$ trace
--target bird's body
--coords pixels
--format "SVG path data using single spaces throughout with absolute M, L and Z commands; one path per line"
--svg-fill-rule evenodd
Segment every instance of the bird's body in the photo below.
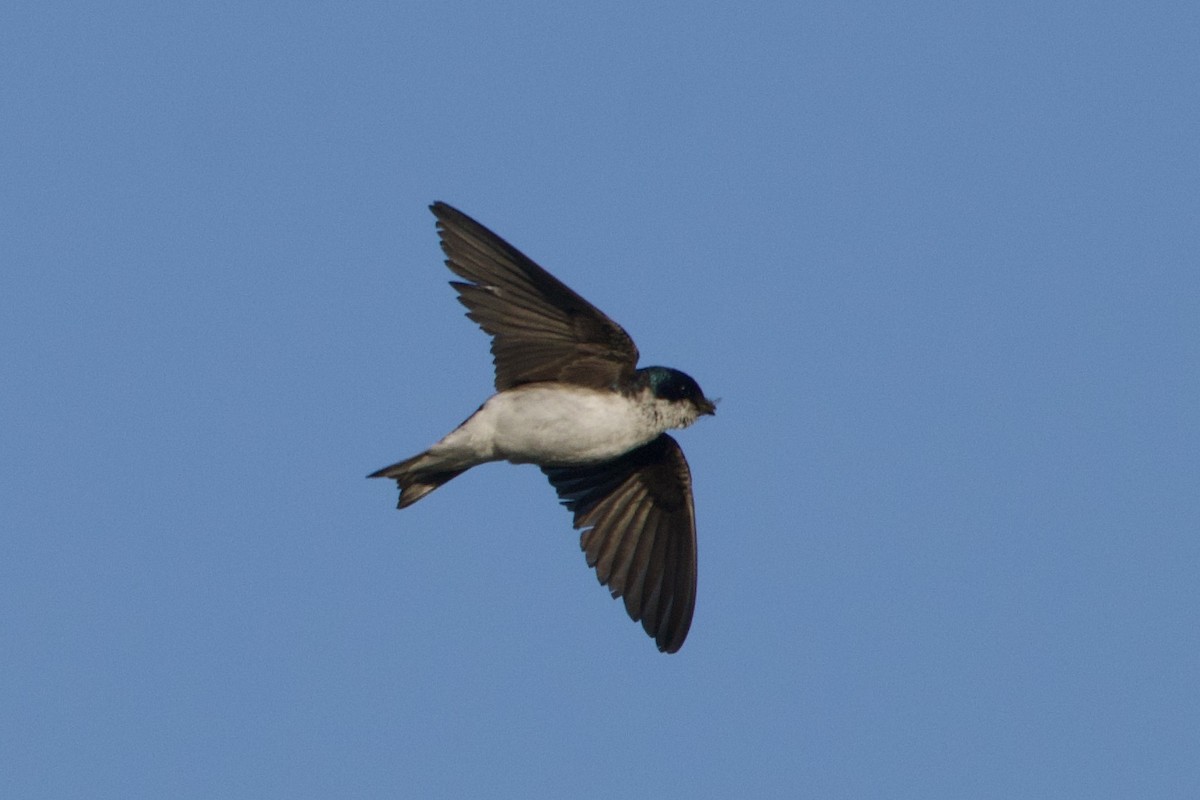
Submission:
M 574 516 L 589 563 L 615 596 L 624 597 L 627 610 L 668 653 L 680 648 L 690 625 L 695 597 L 695 533 L 689 470 L 677 443 L 664 431 L 688 426 L 715 408 L 687 374 L 661 366 L 636 369 L 637 351 L 627 333 L 596 309 L 482 225 L 443 203 L 431 206 L 438 219 L 449 268 L 472 283 L 453 283 L 470 315 L 493 337 L 497 391 L 470 417 L 427 451 L 370 475 L 395 479 L 401 490 L 399 508 L 407 507 L 469 468 L 492 460 L 541 466 Z
M 680 427 L 689 422 L 671 404 L 655 399 L 646 389 L 631 397 L 621 393 L 547 382 L 527 384 L 495 394 L 472 416 L 428 451 L 431 456 L 482 463 L 502 459 L 517 464 L 529 463 L 546 466 L 561 466 L 608 461 L 647 442 L 669 428 Z

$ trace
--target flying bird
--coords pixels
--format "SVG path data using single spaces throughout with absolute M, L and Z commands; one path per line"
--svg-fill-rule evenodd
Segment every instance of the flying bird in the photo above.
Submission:
M 471 467 L 493 461 L 539 465 L 574 518 L 588 565 L 664 653 L 675 653 L 683 645 L 693 618 L 697 581 L 695 521 L 690 470 L 679 445 L 665 430 L 686 427 L 716 410 L 693 378 L 678 370 L 656 366 L 637 368 L 639 353 L 628 333 L 601 311 L 480 223 L 443 202 L 432 204 L 448 268 L 462 281 L 450 281 L 470 318 L 492 337 L 496 393 L 462 424 L 424 452 L 374 472 L 368 478 L 394 478 L 400 489 L 398 508 L 408 507 Z

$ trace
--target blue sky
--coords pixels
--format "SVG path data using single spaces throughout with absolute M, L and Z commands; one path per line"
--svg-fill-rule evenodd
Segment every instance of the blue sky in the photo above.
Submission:
M 1200 464 L 1200 15 L 1194 3 L 1037 3 L 445 4 L 7 4 L 0 14 L 0 465 L 0 795 L 17 798 L 110 797 L 1193 797 L 1200 793 Z M 392 486 L 363 476 L 429 445 L 474 410 L 492 389 L 488 343 L 453 299 L 427 204 L 447 200 L 495 229 L 626 327 L 647 363 L 681 367 L 722 400 L 718 415 L 678 435 L 694 471 L 701 588 L 691 636 L 680 654 L 664 657 L 596 583 L 551 487 L 534 467 L 482 466 L 400 513 Z

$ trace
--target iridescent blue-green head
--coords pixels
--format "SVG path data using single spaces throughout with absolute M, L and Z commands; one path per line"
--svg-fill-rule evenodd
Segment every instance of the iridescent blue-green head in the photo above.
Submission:
M 637 370 L 639 383 L 648 387 L 653 395 L 657 398 L 673 402 L 688 403 L 694 407 L 697 415 L 715 415 L 715 403 L 704 395 L 696 381 L 684 372 L 667 367 L 651 366 Z

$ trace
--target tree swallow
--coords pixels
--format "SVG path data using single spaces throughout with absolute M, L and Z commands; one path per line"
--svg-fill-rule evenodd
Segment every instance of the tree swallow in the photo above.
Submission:
M 448 268 L 463 281 L 451 281 L 470 318 L 492 337 L 496 392 L 473 415 L 425 452 L 377 471 L 368 477 L 395 479 L 400 489 L 398 508 L 407 507 L 473 466 L 498 460 L 539 465 L 554 486 L 562 504 L 574 513 L 574 528 L 581 530 L 581 546 L 600 581 L 667 654 L 679 651 L 688 633 L 694 610 L 697 577 L 695 520 L 689 467 L 678 444 L 665 430 L 686 427 L 716 409 L 693 379 L 679 370 L 654 366 L 637 369 L 638 351 L 628 333 L 602 312 L 483 225 L 447 204 L 432 204 Z

